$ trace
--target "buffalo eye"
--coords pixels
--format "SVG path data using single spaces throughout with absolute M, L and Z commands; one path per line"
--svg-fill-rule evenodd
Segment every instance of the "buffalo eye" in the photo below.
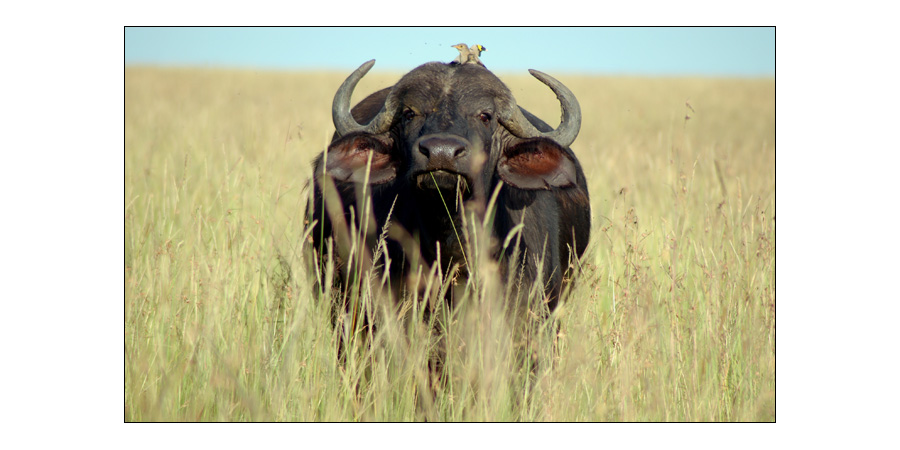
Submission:
M 489 125 L 491 121 L 492 117 L 490 113 L 486 112 L 481 112 L 478 117 L 484 124 Z
M 404 122 L 408 122 L 412 120 L 416 115 L 415 111 L 411 109 L 406 109 L 402 114 L 402 118 Z

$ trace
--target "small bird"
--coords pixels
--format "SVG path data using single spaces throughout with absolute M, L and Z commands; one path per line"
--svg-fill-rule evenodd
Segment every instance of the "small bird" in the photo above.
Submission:
M 467 62 L 475 62 L 479 64 L 483 65 L 480 60 L 479 57 L 482 52 L 487 50 L 485 46 L 478 44 L 472 46 L 469 50 L 469 54 Z
M 462 64 L 468 61 L 468 57 L 470 52 L 469 48 L 465 43 L 462 43 L 451 46 L 459 51 L 459 54 L 454 61 L 451 62 L 451 64 L 455 63 L 456 64 Z
M 453 64 L 462 64 L 475 63 L 484 66 L 484 64 L 480 61 L 479 57 L 482 51 L 486 51 L 486 47 L 479 44 L 473 45 L 470 49 L 465 43 L 462 43 L 451 46 L 457 49 L 460 53 L 455 60 L 450 63 Z

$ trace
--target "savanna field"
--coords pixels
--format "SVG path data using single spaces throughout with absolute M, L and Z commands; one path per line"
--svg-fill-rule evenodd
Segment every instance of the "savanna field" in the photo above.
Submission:
M 443 383 L 435 383 L 427 365 L 437 341 L 415 305 L 396 315 L 368 289 L 355 294 L 387 317 L 374 337 L 363 343 L 351 341 L 347 363 L 338 363 L 328 295 L 316 287 L 305 214 L 313 158 L 331 141 L 331 99 L 347 73 L 306 73 L 131 67 L 125 69 L 125 371 L 125 421 L 775 421 L 775 80 L 763 79 L 589 77 L 550 72 L 577 95 L 583 114 L 582 130 L 572 146 L 587 175 L 592 211 L 591 239 L 566 299 L 531 340 L 538 364 L 524 370 L 515 357 L 518 338 L 502 311 L 502 289 L 491 284 L 491 262 L 475 257 L 466 297 L 441 325 L 447 354 Z M 555 127 L 561 114 L 555 94 L 527 74 L 499 74 L 521 105 Z M 385 74 L 376 68 L 356 87 L 353 102 L 398 80 L 402 73 Z M 437 274 L 429 286 L 438 292 L 450 282 Z M 379 278 L 371 273 L 362 276 L 371 287 Z

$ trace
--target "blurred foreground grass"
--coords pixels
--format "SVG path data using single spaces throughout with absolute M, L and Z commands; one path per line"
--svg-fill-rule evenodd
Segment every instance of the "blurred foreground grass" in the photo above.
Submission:
M 460 379 L 423 402 L 422 381 L 427 374 L 428 339 L 378 343 L 363 360 L 338 367 L 327 305 L 315 296 L 307 264 L 304 216 L 311 159 L 328 144 L 332 131 L 330 109 L 333 93 L 347 74 L 126 68 L 125 117 L 125 421 L 502 420 L 593 421 L 769 421 L 775 420 L 775 81 L 583 77 L 554 74 L 578 96 L 584 116 L 582 130 L 573 147 L 585 170 L 591 194 L 593 225 L 591 241 L 569 299 L 555 313 L 562 329 L 555 363 L 543 366 L 535 380 L 521 384 L 504 366 L 503 340 L 488 332 L 461 335 L 466 346 L 479 349 L 480 362 L 466 365 Z M 560 114 L 554 94 L 528 75 L 501 75 L 523 106 L 555 126 Z M 400 76 L 373 73 L 362 80 L 353 101 L 396 81 Z M 461 314 L 483 320 L 481 305 Z

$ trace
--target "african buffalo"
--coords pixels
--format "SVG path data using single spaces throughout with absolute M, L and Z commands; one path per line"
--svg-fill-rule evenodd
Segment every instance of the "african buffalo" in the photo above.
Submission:
M 409 72 L 393 86 L 374 92 L 350 110 L 350 97 L 358 81 L 374 66 L 374 60 L 364 63 L 345 80 L 334 96 L 332 114 L 336 132 L 328 149 L 314 160 L 314 191 L 309 214 L 314 226 L 311 235 L 321 263 L 328 257 L 329 239 L 336 237 L 337 226 L 367 227 L 361 220 L 360 192 L 367 192 L 375 225 L 368 225 L 369 255 L 385 254 L 392 261 L 387 271 L 396 295 L 413 288 L 405 284 L 412 266 L 410 253 L 397 236 L 404 234 L 418 243 L 419 261 L 429 267 L 439 263 L 443 271 L 459 263 L 459 274 L 467 275 L 460 210 L 468 205 L 484 214 L 484 208 L 499 185 L 491 233 L 495 242 L 502 242 L 516 228 L 518 245 L 494 249 L 492 257 L 501 262 L 505 281 L 528 289 L 536 280 L 543 283 L 544 313 L 556 307 L 572 261 L 584 253 L 590 231 L 590 207 L 585 175 L 570 147 L 580 130 L 581 110 L 573 93 L 556 79 L 532 69 L 530 73 L 556 93 L 562 108 L 561 124 L 555 129 L 518 106 L 509 88 L 487 68 L 474 64 L 425 63 Z M 338 283 L 344 287 L 352 275 L 344 264 L 348 257 L 333 250 L 330 256 L 337 260 Z M 384 247 L 376 248 L 378 236 L 387 236 Z M 512 301 L 524 301 L 525 294 L 517 291 Z M 325 192 L 327 184 L 335 194 L 330 196 Z

